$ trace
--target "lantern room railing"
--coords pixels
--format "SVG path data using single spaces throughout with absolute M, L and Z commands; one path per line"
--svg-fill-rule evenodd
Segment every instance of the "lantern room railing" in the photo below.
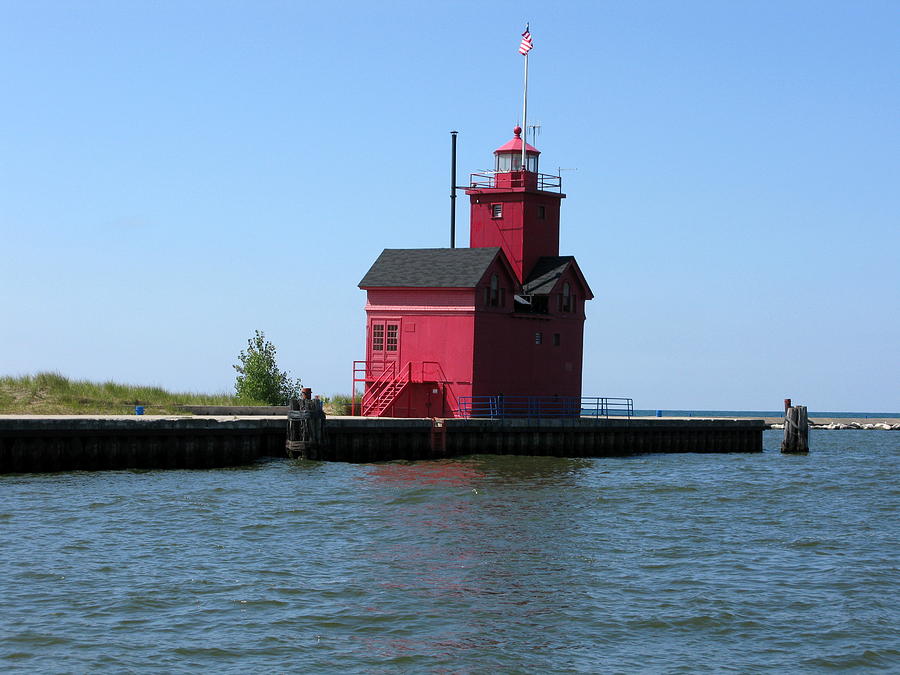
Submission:
M 470 174 L 470 189 L 521 188 L 555 192 L 562 192 L 561 176 L 525 171 L 513 171 L 511 172 L 483 172 Z

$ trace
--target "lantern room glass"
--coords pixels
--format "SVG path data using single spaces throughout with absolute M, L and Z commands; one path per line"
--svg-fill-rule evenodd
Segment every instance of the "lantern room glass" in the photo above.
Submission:
M 515 152 L 496 153 L 495 172 L 504 173 L 521 170 L 521 152 Z M 538 155 L 530 152 L 526 152 L 526 170 L 530 172 L 537 173 L 538 169 Z

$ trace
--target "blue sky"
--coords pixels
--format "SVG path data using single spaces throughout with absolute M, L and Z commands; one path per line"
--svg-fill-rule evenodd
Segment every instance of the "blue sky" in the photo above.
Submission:
M 351 362 L 364 354 L 364 293 L 355 286 L 382 248 L 447 246 L 449 130 L 458 129 L 460 175 L 490 167 L 492 150 L 508 140 L 520 114 L 522 58 L 516 52 L 523 23 L 530 20 L 536 45 L 530 59 L 529 119 L 541 122 L 542 168 L 565 167 L 561 254 L 575 254 L 597 297 L 587 307 L 584 394 L 633 397 L 640 408 L 774 409 L 785 396 L 819 410 L 900 410 L 900 271 L 900 87 L 900 5 L 895 2 L 406 2 L 333 4 L 294 2 L 60 2 L 0 0 L 0 304 L 0 374 L 57 370 L 71 377 L 155 384 L 178 390 L 223 391 L 233 388 L 233 362 L 256 328 L 278 346 L 280 365 L 322 393 L 350 391 Z M 468 242 L 468 208 L 460 198 L 460 241 Z

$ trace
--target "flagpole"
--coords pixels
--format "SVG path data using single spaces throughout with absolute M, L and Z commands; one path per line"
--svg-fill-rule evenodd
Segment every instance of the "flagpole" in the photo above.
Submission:
M 527 139 L 527 97 L 528 75 L 528 54 L 533 46 L 530 30 L 530 25 L 526 23 L 525 31 L 522 34 L 522 39 L 519 49 L 519 53 L 525 57 L 524 68 L 523 109 L 522 118 L 522 142 L 521 171 L 527 171 L 527 159 L 526 155 Z
M 522 125 L 522 157 L 521 162 L 523 171 L 526 170 L 527 122 L 527 97 L 528 75 L 528 55 L 527 52 L 524 56 L 524 79 L 523 102 Z

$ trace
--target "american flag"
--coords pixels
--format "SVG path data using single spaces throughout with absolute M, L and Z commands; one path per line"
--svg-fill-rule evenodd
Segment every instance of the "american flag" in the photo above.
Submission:
M 529 26 L 530 25 L 526 24 L 525 32 L 522 33 L 522 38 L 519 49 L 519 53 L 522 55 L 527 55 L 529 51 L 533 48 L 533 44 L 532 37 L 529 30 Z

